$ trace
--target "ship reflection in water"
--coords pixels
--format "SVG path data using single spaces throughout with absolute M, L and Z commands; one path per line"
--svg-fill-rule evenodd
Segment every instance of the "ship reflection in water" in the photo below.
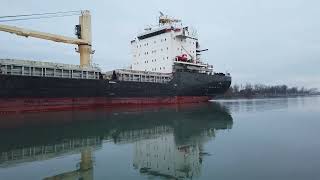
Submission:
M 123 145 L 132 145 L 133 157 L 129 159 L 140 178 L 151 176 L 173 179 L 189 179 L 199 177 L 201 173 L 203 159 L 214 152 L 207 152 L 204 148 L 205 143 L 215 138 L 217 131 L 232 129 L 233 119 L 226 108 L 221 105 L 213 103 L 206 104 L 196 104 L 159 107 L 144 106 L 126 109 L 97 109 L 91 110 L 19 114 L 1 116 L 0 147 L 0 173 L 7 174 L 6 178 L 10 178 L 9 169 L 29 165 L 36 162 L 45 162 L 74 155 L 80 155 L 80 161 L 74 164 L 73 169 L 50 172 L 44 176 L 31 168 L 29 173 L 35 175 L 31 177 L 46 179 L 94 179 L 94 177 L 105 177 L 102 173 L 111 173 L 112 169 L 105 171 L 105 167 L 99 166 L 99 161 L 104 161 L 96 153 L 103 150 L 107 144 L 114 144 L 120 148 Z M 17 173 L 13 175 L 18 179 L 24 178 Z M 111 162 L 118 159 L 107 159 Z M 46 162 L 41 166 L 46 166 Z

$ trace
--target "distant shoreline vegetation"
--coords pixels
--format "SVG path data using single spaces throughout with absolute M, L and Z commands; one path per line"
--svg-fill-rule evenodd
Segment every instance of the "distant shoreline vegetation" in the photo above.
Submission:
M 290 97 L 303 96 L 320 95 L 320 93 L 317 88 L 312 88 L 308 89 L 304 87 L 289 87 L 286 85 L 271 85 L 255 84 L 253 85 L 249 83 L 245 84 L 247 85 L 238 85 L 236 84 L 230 87 L 228 91 L 223 95 L 218 97 L 219 98 L 258 98 L 279 97 Z

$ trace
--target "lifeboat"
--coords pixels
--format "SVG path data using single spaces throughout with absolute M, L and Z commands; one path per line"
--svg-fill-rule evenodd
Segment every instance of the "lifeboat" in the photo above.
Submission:
M 187 62 L 188 61 L 188 57 L 187 54 L 181 54 L 183 55 L 179 56 L 176 57 L 177 61 Z

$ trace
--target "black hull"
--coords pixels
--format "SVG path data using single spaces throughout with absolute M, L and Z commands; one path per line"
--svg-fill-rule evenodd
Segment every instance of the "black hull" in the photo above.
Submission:
M 127 98 L 134 97 L 149 98 L 156 97 L 166 97 L 189 96 L 206 96 L 213 97 L 216 95 L 222 94 L 226 92 L 230 86 L 231 82 L 231 77 L 222 75 L 210 75 L 197 73 L 183 72 L 176 72 L 172 80 L 168 83 L 138 82 L 100 80 L 72 79 L 45 77 L 18 76 L 8 75 L 0 75 L 0 98 L 66 98 L 89 97 Z

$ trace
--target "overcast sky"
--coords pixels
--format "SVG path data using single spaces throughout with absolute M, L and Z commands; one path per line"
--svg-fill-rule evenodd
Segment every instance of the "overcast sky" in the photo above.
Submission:
M 191 25 L 198 30 L 199 40 L 203 48 L 210 49 L 204 56 L 204 60 L 214 65 L 216 71 L 230 72 L 234 82 L 239 84 L 248 82 L 253 83 L 278 84 L 284 83 L 290 86 L 297 86 L 316 87 L 320 89 L 320 14 L 320 0 L 314 0 L 194 0 L 190 1 L 182 0 L 118 0 L 114 1 L 84 0 L 57 0 L 53 1 L 33 0 L 24 1 L 18 0 L 2 0 L 0 8 L 0 16 L 21 14 L 64 11 L 87 9 L 92 12 L 93 48 L 96 52 L 93 57 L 95 62 L 104 70 L 127 67 L 131 63 L 130 48 L 130 40 L 147 25 L 156 24 L 160 11 L 183 20 L 184 24 Z M 39 40 L 31 38 L 27 39 L 6 33 L 0 31 L 0 58 L 14 58 L 79 64 L 79 55 L 73 51 L 75 46 Z M 46 20 L 33 20 L 5 23 L 12 25 L 20 26 L 42 31 L 72 36 L 74 32 L 74 25 L 78 23 L 78 17 L 65 17 Z

